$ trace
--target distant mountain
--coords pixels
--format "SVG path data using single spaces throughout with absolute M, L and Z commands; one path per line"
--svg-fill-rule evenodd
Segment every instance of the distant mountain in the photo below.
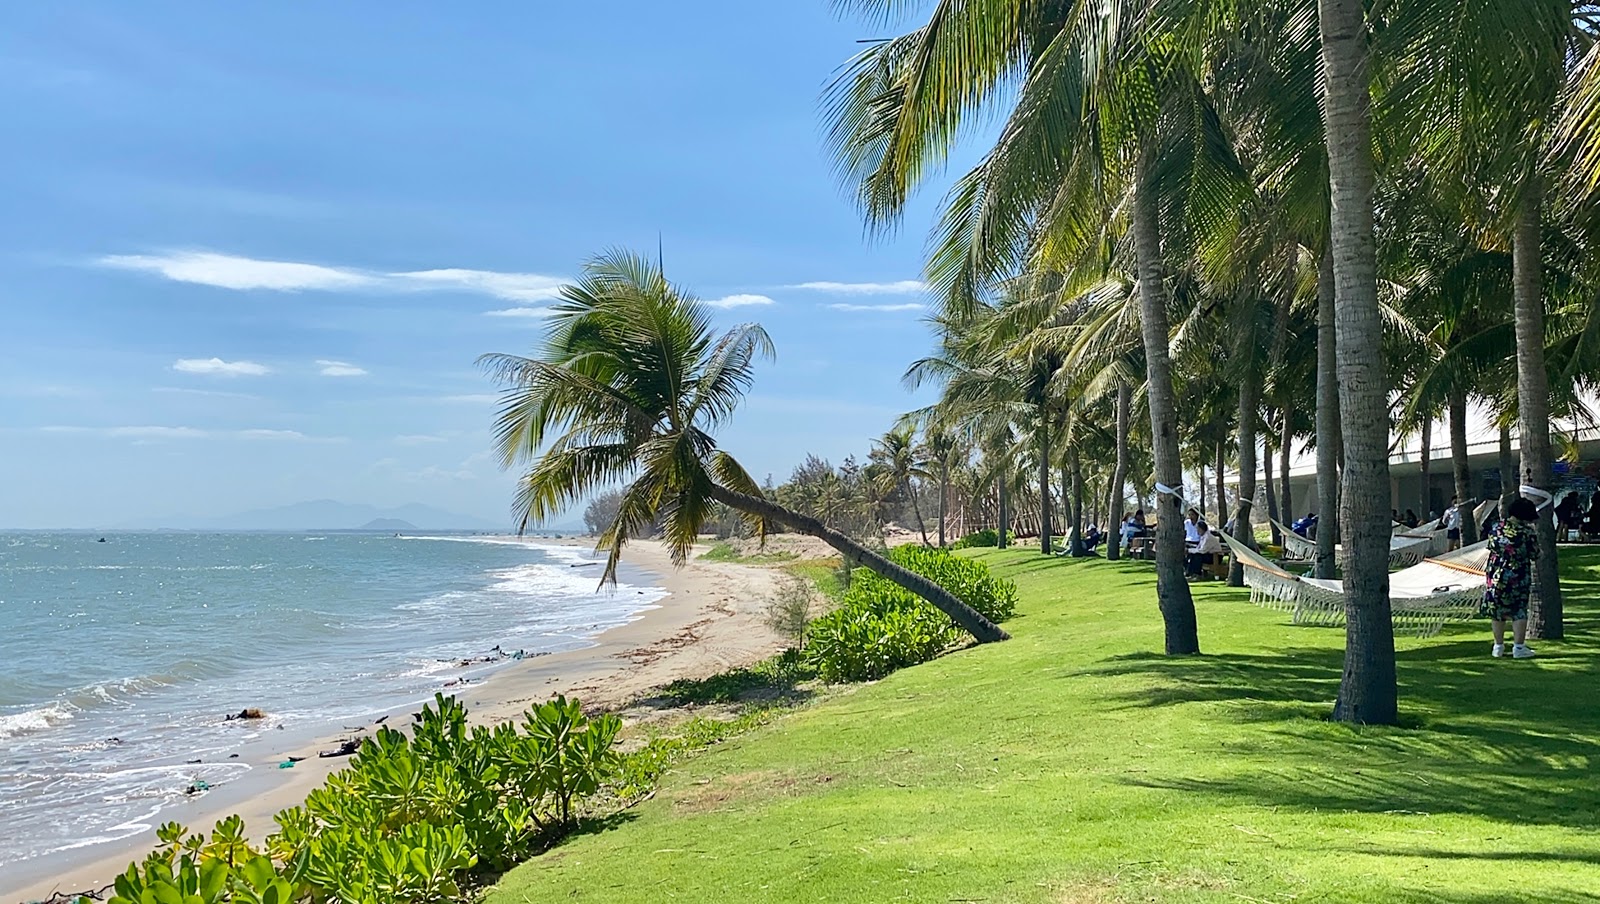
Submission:
M 356 529 L 407 530 L 469 530 L 506 531 L 510 526 L 415 503 L 388 509 L 365 504 L 353 504 L 324 499 L 244 512 L 222 517 L 157 519 L 124 526 L 213 530 L 352 530 Z M 394 521 L 400 526 L 372 526 L 380 522 Z
M 405 520 L 389 518 L 378 518 L 368 522 L 357 529 L 365 531 L 386 531 L 403 532 L 420 530 L 416 526 Z

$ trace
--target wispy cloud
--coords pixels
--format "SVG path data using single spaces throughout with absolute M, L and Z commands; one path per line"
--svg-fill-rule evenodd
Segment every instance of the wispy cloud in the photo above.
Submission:
M 154 273 L 173 281 L 200 284 L 236 290 L 261 290 L 284 291 L 353 289 L 369 286 L 375 282 L 372 276 L 349 269 L 297 262 L 264 260 L 207 252 L 192 251 L 153 255 L 111 255 L 100 258 L 99 263 L 108 267 Z
M 838 294 L 869 295 L 900 295 L 921 293 L 927 290 L 926 284 L 919 280 L 902 280 L 890 282 L 845 282 L 823 281 L 807 282 L 785 287 L 792 289 L 810 290 Z
M 333 360 L 319 359 L 315 363 L 321 368 L 319 372 L 322 376 L 333 377 L 356 377 L 368 375 L 368 371 L 351 363 Z
M 146 425 L 97 427 L 68 425 L 53 425 L 36 428 L 38 433 L 95 436 L 112 439 L 126 439 L 138 441 L 171 440 L 225 440 L 230 439 L 260 441 L 321 442 L 345 442 L 341 437 L 313 437 L 294 430 L 259 428 L 236 430 L 211 430 L 188 426 L 172 426 Z
M 925 306 L 920 303 L 907 303 L 885 304 L 878 305 L 868 304 L 835 303 L 826 305 L 830 310 L 855 313 L 880 313 L 918 311 L 923 310 Z
M 767 306 L 777 304 L 774 300 L 768 296 L 756 294 L 732 294 L 719 299 L 705 300 L 704 304 L 710 307 L 724 309 L 754 306 Z
M 171 366 L 173 370 L 184 373 L 230 377 L 247 376 L 261 376 L 270 373 L 270 368 L 254 362 L 246 361 L 229 362 L 216 357 L 206 359 L 180 359 Z
M 282 292 L 359 290 L 392 293 L 443 291 L 463 292 L 527 304 L 556 298 L 567 278 L 531 273 L 455 268 L 386 272 L 353 267 L 291 261 L 267 260 L 214 252 L 187 250 L 154 254 L 101 256 L 94 263 L 105 267 L 156 274 L 168 280 L 241 291 L 258 290 Z
M 152 387 L 151 392 L 166 394 L 175 394 L 191 396 L 249 400 L 258 400 L 260 396 L 246 393 L 226 391 L 179 387 L 163 387 Z
M 484 312 L 485 316 L 542 319 L 552 316 L 554 312 L 551 308 L 533 307 L 517 307 L 508 309 L 494 310 Z

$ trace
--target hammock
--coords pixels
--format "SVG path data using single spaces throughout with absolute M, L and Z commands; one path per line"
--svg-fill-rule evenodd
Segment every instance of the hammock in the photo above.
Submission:
M 1439 530 L 1437 538 L 1432 533 L 1420 536 L 1406 534 L 1390 536 L 1390 568 L 1398 568 L 1417 564 L 1432 552 L 1444 553 L 1448 545 L 1444 532 Z M 1317 550 L 1316 543 L 1292 532 L 1276 521 L 1271 521 L 1283 533 L 1285 560 L 1300 563 L 1314 561 Z
M 1424 638 L 1436 634 L 1447 620 L 1463 620 L 1475 617 L 1484 592 L 1484 569 L 1488 555 L 1486 541 L 1436 558 L 1430 558 L 1389 575 L 1391 613 L 1395 626 Z M 1300 577 L 1283 570 L 1224 533 L 1222 537 L 1243 567 L 1244 578 L 1251 591 L 1251 603 L 1292 613 L 1293 623 L 1335 626 L 1345 622 L 1344 595 L 1341 581 Z
M 1499 504 L 1499 498 L 1492 498 L 1480 503 L 1473 514 L 1474 522 L 1475 526 L 1481 528 L 1482 524 L 1489 514 L 1497 508 Z

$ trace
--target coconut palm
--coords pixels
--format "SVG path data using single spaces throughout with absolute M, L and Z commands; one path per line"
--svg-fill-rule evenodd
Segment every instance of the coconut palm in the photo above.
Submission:
M 882 468 L 878 475 L 880 485 L 888 492 L 903 490 L 910 498 L 923 544 L 931 546 L 920 508 L 916 481 L 926 481 L 930 476 L 925 450 L 916 443 L 915 428 L 909 425 L 900 425 L 888 431 L 874 442 L 872 457 Z
M 928 600 L 981 642 L 1005 639 L 1007 634 L 940 586 L 893 563 L 821 521 L 773 503 L 734 457 L 717 448 L 714 431 L 732 416 L 752 381 L 755 360 L 772 354 L 771 341 L 759 325 L 745 324 L 718 336 L 712 330 L 708 307 L 666 280 L 659 268 L 643 257 L 616 250 L 589 261 L 578 281 L 561 289 L 543 349 L 535 358 L 493 353 L 479 360 L 505 387 L 496 427 L 496 447 L 506 468 L 526 464 L 513 505 L 520 530 L 557 513 L 611 484 L 625 483 L 619 510 L 596 544 L 608 554 L 602 581 L 614 581 L 622 550 L 634 531 L 659 519 L 663 537 L 675 564 L 684 564 L 715 502 L 739 510 L 762 535 L 770 524 L 782 524 L 824 540 L 852 564 L 863 566 Z

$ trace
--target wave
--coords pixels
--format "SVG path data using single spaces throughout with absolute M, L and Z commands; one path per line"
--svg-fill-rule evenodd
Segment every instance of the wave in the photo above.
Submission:
M 63 701 L 57 701 L 45 706 L 7 715 L 0 715 L 0 741 L 22 735 L 44 731 L 71 720 L 78 708 Z
M 69 722 L 82 712 L 103 707 L 125 705 L 137 697 L 156 692 L 166 688 L 199 680 L 214 674 L 215 670 L 195 660 L 178 663 L 169 673 L 127 677 L 82 685 L 63 692 L 50 702 L 17 712 L 0 715 L 0 740 L 46 731 Z

